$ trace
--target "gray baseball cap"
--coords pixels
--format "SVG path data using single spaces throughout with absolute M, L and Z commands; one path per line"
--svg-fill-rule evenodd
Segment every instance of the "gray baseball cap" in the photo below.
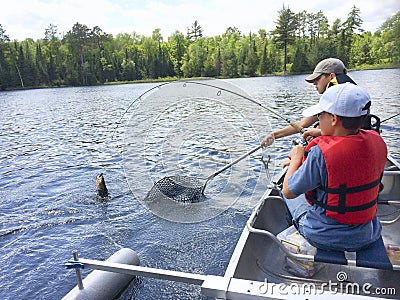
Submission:
M 305 78 L 306 81 L 311 83 L 318 77 L 322 74 L 328 74 L 332 73 L 339 74 L 346 74 L 347 72 L 346 68 L 344 64 L 340 59 L 334 58 L 328 58 L 319 62 L 316 66 L 312 74 Z

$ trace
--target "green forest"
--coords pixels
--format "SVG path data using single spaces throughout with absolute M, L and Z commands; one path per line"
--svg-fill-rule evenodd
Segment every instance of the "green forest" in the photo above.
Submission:
M 202 26 L 196 21 L 188 27 L 186 34 L 176 30 L 165 42 L 158 27 L 149 37 L 134 33 L 121 33 L 114 36 L 105 32 L 97 26 L 90 28 L 83 24 L 77 23 L 63 36 L 59 34 L 56 25 L 50 24 L 44 31 L 44 39 L 34 40 L 29 38 L 23 41 L 11 40 L 0 23 L 0 90 L 24 88 L 98 85 L 107 83 L 203 77 L 226 78 L 306 73 L 311 72 L 319 60 L 329 57 L 337 57 L 344 61 L 347 67 L 351 69 L 382 68 L 398 68 L 400 64 L 400 11 L 385 21 L 375 33 L 362 30 L 361 11 L 354 5 L 345 18 L 335 20 L 331 25 L 322 11 L 311 13 L 306 11 L 295 12 L 284 6 L 278 13 L 274 29 L 270 31 L 260 28 L 258 32 L 242 33 L 237 27 L 230 27 L 220 35 L 212 37 L 203 36 Z

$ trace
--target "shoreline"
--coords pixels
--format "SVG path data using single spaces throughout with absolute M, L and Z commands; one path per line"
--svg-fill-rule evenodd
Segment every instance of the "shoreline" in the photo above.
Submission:
M 80 87 L 100 86 L 113 85 L 131 84 L 144 83 L 151 83 L 164 82 L 175 81 L 196 80 L 219 79 L 249 78 L 256 77 L 263 77 L 284 76 L 305 75 L 313 72 L 294 72 L 292 73 L 290 72 L 285 75 L 283 71 L 271 74 L 251 76 L 241 77 L 190 77 L 186 78 L 174 77 L 169 77 L 154 79 L 145 79 L 130 81 L 120 81 L 106 82 L 93 85 L 66 85 L 58 86 L 60 85 L 50 86 L 26 87 L 15 88 L 11 88 L 3 90 L 0 90 L 0 92 L 24 90 L 38 89 L 55 88 Z M 400 69 L 400 63 L 389 63 L 391 64 L 367 65 L 358 66 L 348 70 L 349 72 L 354 71 L 373 70 L 396 69 Z

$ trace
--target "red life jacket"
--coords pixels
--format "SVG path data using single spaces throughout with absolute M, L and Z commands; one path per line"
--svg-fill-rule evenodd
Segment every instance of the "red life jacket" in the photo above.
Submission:
M 377 210 L 377 199 L 380 187 L 380 182 L 386 162 L 387 154 L 387 150 L 386 145 L 381 137 L 375 131 L 370 131 L 360 130 L 357 135 L 343 136 L 321 136 L 310 142 L 306 149 L 305 156 L 311 148 L 317 144 L 322 152 L 326 166 L 328 177 L 328 187 L 319 187 L 327 192 L 327 204 L 317 200 L 315 196 L 315 190 L 306 192 L 306 199 L 311 205 L 315 204 L 324 208 L 326 212 L 326 216 L 332 218 L 341 223 L 348 224 L 361 224 L 369 222 L 375 217 Z

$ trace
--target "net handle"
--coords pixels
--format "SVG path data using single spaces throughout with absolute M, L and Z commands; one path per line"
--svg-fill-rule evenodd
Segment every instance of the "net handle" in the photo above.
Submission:
M 238 158 L 232 162 L 220 169 L 215 172 L 209 176 L 207 177 L 207 181 L 211 180 L 213 178 L 224 171 L 242 160 L 247 157 L 261 148 L 262 148 L 262 145 L 258 145 L 258 146 L 249 151 Z

